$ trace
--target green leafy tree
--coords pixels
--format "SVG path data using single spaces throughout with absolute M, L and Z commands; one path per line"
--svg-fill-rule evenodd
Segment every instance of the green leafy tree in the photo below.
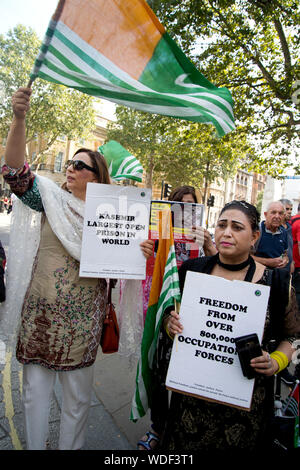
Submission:
M 261 215 L 262 208 L 262 204 L 263 200 L 264 191 L 260 191 L 257 196 L 257 200 L 256 207 L 258 211 L 260 214 Z
M 251 161 L 253 150 L 246 140 L 245 136 L 238 136 L 231 133 L 225 136 L 221 139 L 218 138 L 213 130 L 207 126 L 192 123 L 185 125 L 181 134 L 181 140 L 187 148 L 187 159 L 192 154 L 194 163 L 195 161 L 197 166 L 197 171 L 194 173 L 193 163 L 190 168 L 192 175 L 192 179 L 197 179 L 202 189 L 202 202 L 205 203 L 207 199 L 209 186 L 215 181 L 218 181 L 219 178 L 225 180 L 232 176 L 236 173 L 237 169 L 242 167 L 247 169 L 247 161 Z
M 36 155 L 35 163 L 42 161 L 43 155 L 51 146 L 59 136 L 64 135 L 70 139 L 87 138 L 95 125 L 95 112 L 93 106 L 93 98 L 77 91 L 52 83 L 37 79 L 32 86 L 31 106 L 26 121 L 26 138 L 27 144 L 35 139 L 37 135 L 43 137 L 40 152 Z M 41 44 L 35 32 L 30 28 L 18 25 L 5 36 L 0 35 L 0 91 L 1 95 L 0 112 L 0 134 L 3 138 L 7 135 L 12 117 L 11 96 L 20 86 L 27 86 L 33 65 Z
M 175 128 L 175 121 L 161 116 L 157 116 L 153 114 L 139 112 L 129 108 L 118 106 L 116 109 L 116 123 L 111 123 L 108 127 L 107 140 L 116 140 L 134 155 L 141 163 L 146 173 L 146 187 L 152 187 L 152 183 L 157 181 L 159 170 L 160 158 L 161 154 L 167 152 L 167 146 L 170 141 L 170 137 L 165 133 L 165 129 L 168 125 Z
M 299 61 L 300 27 L 299 3 L 294 0 L 181 0 L 149 0 L 150 5 L 169 32 L 180 44 L 199 70 L 215 85 L 228 87 L 231 91 L 235 102 L 235 114 L 238 127 L 251 138 L 256 147 L 253 165 L 276 175 L 279 169 L 284 172 L 288 158 L 297 155 L 299 146 L 300 104 L 300 65 Z

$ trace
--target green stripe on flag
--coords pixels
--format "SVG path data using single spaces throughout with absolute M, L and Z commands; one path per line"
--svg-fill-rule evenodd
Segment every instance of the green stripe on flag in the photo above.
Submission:
M 153 360 L 158 340 L 159 333 L 165 309 L 170 306 L 174 305 L 175 299 L 179 302 L 181 297 L 180 293 L 178 275 L 174 245 L 173 243 L 170 248 L 165 268 L 162 286 L 158 302 L 148 307 L 141 346 L 141 356 L 138 365 L 136 377 L 136 388 L 132 403 L 130 419 L 134 421 L 145 415 L 151 403 L 151 387 Z
M 193 85 L 188 89 L 184 89 L 178 85 L 173 81 L 173 77 L 178 77 L 183 71 L 182 63 L 184 62 L 184 68 L 187 74 L 195 74 L 195 69 L 197 73 L 197 88 L 200 90 L 202 86 L 206 88 L 217 89 L 208 80 L 197 71 L 189 59 L 188 60 L 184 54 L 181 55 L 177 52 L 181 51 L 166 32 L 158 43 L 151 59 L 146 66 L 139 78 L 139 80 L 150 88 L 155 89 L 160 92 L 184 93 L 194 92 Z M 174 60 L 174 55 L 177 60 Z
M 143 169 L 140 163 L 135 156 L 131 155 L 121 144 L 111 139 L 110 141 L 97 149 L 101 152 L 104 156 L 108 165 L 111 178 L 118 181 L 122 179 L 130 179 L 141 182 L 142 181 Z

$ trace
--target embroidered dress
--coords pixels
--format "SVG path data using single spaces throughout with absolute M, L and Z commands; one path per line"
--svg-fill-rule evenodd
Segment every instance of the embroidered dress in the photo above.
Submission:
M 6 181 L 10 183 L 11 188 L 24 204 L 37 211 L 42 212 L 40 239 L 22 309 L 17 346 L 17 359 L 24 364 L 38 364 L 57 371 L 70 370 L 90 366 L 95 360 L 101 336 L 106 304 L 106 279 L 79 278 L 79 261 L 72 257 L 55 234 L 43 209 L 43 203 L 35 176 L 27 167 L 17 178 L 5 177 Z

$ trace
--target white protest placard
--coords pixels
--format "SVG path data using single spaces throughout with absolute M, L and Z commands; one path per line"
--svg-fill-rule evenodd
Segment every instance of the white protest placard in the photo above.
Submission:
M 229 281 L 219 277 L 188 271 L 186 276 L 180 311 L 181 322 L 184 328 L 182 334 L 175 337 L 167 376 L 166 385 L 169 389 L 226 404 L 247 410 L 251 408 L 254 380 L 244 377 L 235 348 L 234 338 L 248 334 L 256 333 L 261 343 L 263 333 L 270 288 L 268 286 L 242 281 Z
M 80 267 L 80 277 L 92 277 L 120 279 L 145 279 L 146 265 L 146 260 L 139 245 L 144 240 L 148 239 L 151 193 L 150 189 L 127 186 L 88 183 L 87 188 Z

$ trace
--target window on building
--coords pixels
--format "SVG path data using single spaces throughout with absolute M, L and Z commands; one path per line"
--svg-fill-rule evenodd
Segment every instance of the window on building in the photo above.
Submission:
M 64 156 L 63 152 L 59 152 L 55 159 L 54 166 L 54 172 L 61 172 L 62 168 L 63 154 Z

